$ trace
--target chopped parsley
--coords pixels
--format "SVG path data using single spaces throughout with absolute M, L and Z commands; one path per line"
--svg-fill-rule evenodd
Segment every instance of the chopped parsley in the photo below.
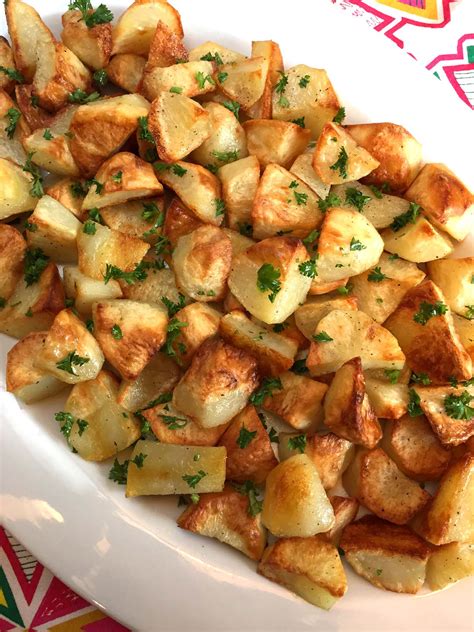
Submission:
M 187 173 L 187 169 L 184 168 L 180 165 L 176 163 L 171 163 L 157 162 L 154 166 L 155 169 L 160 172 L 165 171 L 171 170 L 173 174 L 179 177 L 183 177 Z
M 81 419 L 77 419 L 76 422 L 78 426 L 78 432 L 79 436 L 83 436 L 82 435 L 89 425 L 89 423 L 85 420 Z
M 422 373 L 417 374 L 413 372 L 411 375 L 411 380 L 412 382 L 421 384 L 427 386 L 431 384 L 431 381 L 427 374 L 422 372 Z
M 181 322 L 176 318 L 172 318 L 169 322 L 167 328 L 167 336 L 164 350 L 166 354 L 170 357 L 177 358 L 173 345 L 177 337 L 179 337 L 182 328 L 188 326 L 189 323 Z M 186 346 L 182 343 L 178 343 L 178 350 L 181 354 L 186 353 Z
M 288 75 L 282 71 L 278 71 L 280 75 L 280 79 L 275 86 L 275 91 L 279 96 L 278 105 L 283 108 L 289 108 L 289 101 L 284 95 L 285 90 L 288 83 Z
M 183 475 L 182 478 L 190 487 L 194 489 L 197 485 L 207 474 L 204 470 L 199 470 L 197 474 L 191 475 Z
M 77 182 L 73 182 L 70 186 L 70 190 L 73 198 L 78 198 L 83 197 L 87 194 L 87 190 L 85 189 L 83 185 L 80 181 L 75 181 Z
M 77 376 L 74 366 L 82 366 L 88 363 L 91 360 L 88 358 L 79 356 L 74 349 L 73 351 L 67 354 L 65 358 L 56 363 L 56 367 L 61 370 L 73 375 Z
M 171 430 L 175 430 L 183 428 L 188 424 L 188 420 L 185 418 L 164 414 L 159 415 L 162 419 L 164 424 Z M 166 405 L 165 408 L 169 408 Z
M 112 175 L 111 178 L 115 183 L 122 183 L 123 176 L 123 172 L 122 171 L 118 171 L 118 172 Z
M 280 378 L 265 378 L 260 388 L 253 392 L 249 399 L 250 403 L 256 406 L 261 406 L 263 403 L 266 397 L 270 397 L 273 395 L 273 391 L 282 389 L 282 384 Z
M 394 232 L 397 232 L 407 225 L 408 223 L 415 224 L 416 221 L 421 211 L 421 207 L 417 204 L 415 202 L 411 202 L 408 210 L 404 213 L 394 218 L 390 226 Z
M 218 72 L 217 77 L 219 83 L 223 83 L 227 80 L 228 76 L 228 73 L 226 72 Z
M 25 221 L 23 227 L 24 225 L 24 229 L 30 232 L 35 232 L 38 230 L 38 226 L 34 222 L 26 221 Z
M 262 292 L 269 292 L 268 299 L 273 303 L 277 295 L 281 289 L 281 284 L 279 279 L 281 275 L 280 270 L 269 263 L 264 263 L 259 269 L 257 273 L 257 288 Z
M 101 215 L 100 214 L 99 209 L 94 207 L 95 208 L 90 209 L 88 213 L 88 216 L 90 220 L 92 220 L 97 223 L 103 224 L 103 219 Z
M 138 469 L 142 468 L 144 464 L 144 460 L 146 459 L 148 455 L 146 454 L 140 453 L 136 455 L 135 456 L 130 462 L 135 464 Z
M 381 270 L 381 266 L 377 266 L 373 270 L 372 269 L 368 275 L 368 281 L 373 282 L 381 282 L 385 280 L 390 278 L 384 274 Z
M 391 384 L 395 384 L 397 383 L 400 376 L 401 371 L 396 369 L 385 369 L 385 374 L 386 376 L 389 380 Z
M 109 80 L 107 71 L 104 68 L 96 70 L 93 74 L 93 81 L 98 85 L 102 87 L 106 86 Z
M 347 295 L 352 291 L 353 287 L 353 286 L 350 282 L 346 284 L 348 285 L 343 286 L 339 286 L 336 290 L 339 294 L 343 295 Z
M 48 141 L 50 141 L 53 139 L 53 135 L 50 130 L 51 129 L 46 128 L 43 134 L 43 138 Z
M 309 233 L 304 239 L 302 239 L 303 244 L 308 248 L 312 250 L 316 250 L 317 246 L 315 243 L 318 239 L 320 235 L 320 231 L 316 229 L 315 229 Z
M 212 61 L 216 63 L 216 65 L 223 65 L 224 62 L 218 52 L 215 52 L 213 55 L 210 51 L 200 58 L 203 61 Z
M 299 84 L 298 84 L 300 88 L 306 88 L 308 85 L 310 81 L 310 75 L 304 75 L 304 76 L 300 78 Z
M 302 454 L 304 454 L 307 443 L 307 438 L 306 434 L 302 434 L 291 438 L 288 441 L 288 448 L 292 450 L 296 450 Z
M 444 400 L 444 408 L 446 412 L 451 418 L 461 420 L 470 420 L 474 418 L 474 407 L 469 405 L 474 398 L 466 389 L 460 395 L 453 394 L 447 395 Z
M 65 436 L 66 439 L 69 439 L 75 420 L 73 414 L 66 412 L 62 411 L 54 414 L 55 420 L 62 424 L 60 428 L 61 433 Z
M 333 119 L 333 122 L 337 124 L 342 124 L 346 116 L 346 114 L 345 107 L 340 107 L 337 112 Z
M 30 191 L 30 196 L 40 198 L 44 195 L 43 180 L 39 167 L 32 163 L 32 158 L 35 152 L 31 152 L 27 154 L 27 159 L 25 164 L 22 168 L 23 171 L 29 173 L 32 177 L 32 185 Z
M 436 301 L 434 304 L 422 301 L 419 306 L 418 312 L 414 313 L 413 320 L 422 325 L 426 325 L 429 320 L 434 317 L 442 315 L 446 313 L 448 308 L 445 304 L 440 301 Z
M 215 200 L 214 198 L 215 210 L 215 216 L 217 217 L 221 216 L 225 214 L 225 203 L 223 199 L 217 198 Z
M 318 206 L 320 210 L 324 213 L 331 207 L 336 207 L 341 205 L 341 199 L 337 195 L 333 193 L 329 193 L 325 199 L 318 200 Z
M 81 89 L 77 89 L 68 94 L 68 100 L 70 103 L 87 104 L 99 100 L 101 97 L 100 93 L 96 92 L 88 93 Z
M 301 375 L 308 373 L 309 371 L 306 365 L 306 360 L 307 359 L 303 358 L 295 361 L 293 365 L 290 370 L 296 374 Z
M 228 163 L 239 159 L 239 153 L 238 149 L 233 151 L 221 152 L 217 151 L 213 151 L 211 152 L 214 157 L 220 162 L 224 163 Z
M 155 143 L 154 137 L 149 129 L 148 124 L 148 116 L 138 117 L 138 138 L 153 144 Z
M 250 516 L 254 517 L 259 514 L 262 510 L 263 505 L 261 501 L 257 498 L 258 492 L 253 481 L 246 480 L 242 485 L 233 484 L 234 489 L 243 495 L 248 495 L 248 507 L 247 511 Z
M 348 159 L 348 155 L 345 148 L 342 146 L 340 149 L 337 161 L 332 165 L 331 164 L 330 169 L 335 171 L 339 171 L 339 175 L 344 179 L 348 178 L 347 169 Z
M 119 462 L 117 458 L 115 458 L 114 463 L 111 469 L 110 469 L 108 478 L 118 484 L 126 485 L 127 481 L 129 460 L 127 460 L 122 463 Z
M 138 264 L 134 270 L 130 272 L 126 272 L 122 270 L 116 266 L 111 264 L 107 264 L 105 273 L 103 276 L 105 285 L 112 279 L 116 281 L 120 279 L 124 281 L 129 285 L 147 278 L 147 274 L 142 264 Z
M 280 333 L 284 331 L 289 325 L 289 323 L 285 322 L 281 323 L 279 323 L 275 324 L 272 328 L 275 333 Z
M 237 119 L 238 121 L 239 119 L 240 104 L 238 102 L 234 101 L 225 101 L 221 104 L 234 114 Z
M 464 317 L 468 319 L 469 320 L 473 320 L 474 318 L 474 305 L 465 305 L 466 311 L 464 315 Z
M 327 332 L 323 331 L 322 331 L 317 334 L 314 334 L 312 337 L 313 340 L 317 342 L 330 342 L 334 340 Z
M 177 94 L 181 94 L 183 90 L 183 88 L 178 86 L 172 86 L 169 91 L 171 93 Z
M 87 329 L 90 333 L 93 333 L 94 329 L 94 323 L 92 319 L 88 319 L 85 324 L 85 325 Z
M 298 206 L 307 204 L 308 195 L 304 193 L 299 193 L 296 189 L 298 188 L 299 184 L 296 180 L 294 180 L 289 184 L 289 188 L 293 190 L 293 194 L 296 202 Z M 290 200 L 287 201 L 290 202 Z
M 420 406 L 420 401 L 421 401 L 419 396 L 414 389 L 410 388 L 408 392 L 409 396 L 409 402 L 407 407 L 407 411 L 410 416 L 413 417 L 419 416 L 423 414 L 422 410 Z
M 350 248 L 349 246 L 350 251 L 360 251 L 366 249 L 366 246 L 361 242 L 353 237 L 352 238 L 350 244 Z
M 179 292 L 179 299 L 177 303 L 171 300 L 164 296 L 161 297 L 161 301 L 166 307 L 168 311 L 168 316 L 171 318 L 175 316 L 177 312 L 179 312 L 185 305 L 185 296 Z
M 346 189 L 345 194 L 346 203 L 351 205 L 355 207 L 359 212 L 362 212 L 365 205 L 366 204 L 371 201 L 371 197 L 363 194 L 360 190 L 351 187 Z
M 104 187 L 104 184 L 100 182 L 94 178 L 93 178 L 86 181 L 85 184 L 88 190 L 93 186 L 97 187 L 96 188 L 96 192 L 99 196 L 101 194 Z M 89 212 L 89 216 L 91 216 L 90 214 Z
M 108 23 L 112 21 L 114 16 L 110 10 L 103 4 L 101 4 L 94 10 L 91 4 L 90 0 L 71 0 L 69 4 L 69 10 L 79 10 L 82 14 L 82 18 L 88 28 L 92 28 L 95 26 Z
M 8 68 L 2 65 L 0 65 L 0 72 L 4 73 L 8 78 L 18 83 L 22 84 L 25 82 L 25 78 L 23 76 L 19 71 L 14 68 Z
M 251 224 L 249 223 L 242 223 L 238 222 L 237 224 L 238 228 L 240 234 L 251 238 L 253 233 L 253 228 Z
M 304 129 L 305 127 L 305 116 L 298 118 L 291 121 L 293 123 Z
M 49 258 L 39 247 L 34 249 L 27 249 L 25 254 L 24 265 L 24 278 L 27 287 L 38 281 L 49 262 Z
M 83 233 L 90 235 L 95 235 L 96 233 L 96 224 L 95 222 L 91 220 L 87 220 L 83 225 Z
M 195 78 L 198 85 L 199 89 L 204 89 L 205 87 L 206 82 L 207 82 L 211 85 L 215 85 L 215 83 L 211 75 L 207 74 L 208 75 L 204 75 L 204 73 L 199 71 L 195 74 Z
M 316 264 L 316 259 L 310 259 L 303 262 L 298 265 L 298 269 L 301 275 L 314 279 L 317 275 L 318 276 Z
M 245 449 L 252 441 L 257 435 L 257 431 L 251 431 L 247 430 L 243 425 L 240 430 L 239 434 L 236 440 L 237 445 L 242 449 Z
M 121 340 L 123 337 L 123 333 L 120 326 L 118 324 L 114 324 L 111 329 L 111 333 L 114 339 L 117 340 Z
M 7 116 L 9 123 L 5 129 L 6 132 L 9 139 L 12 139 L 16 130 L 19 121 L 21 117 L 21 113 L 18 109 L 14 108 L 10 108 L 7 112 Z

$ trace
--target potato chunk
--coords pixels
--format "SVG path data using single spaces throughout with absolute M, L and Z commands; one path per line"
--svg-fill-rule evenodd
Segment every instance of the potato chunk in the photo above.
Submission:
M 474 196 L 460 180 L 444 164 L 426 164 L 406 192 L 405 196 L 409 200 L 417 203 L 423 208 L 424 212 L 434 225 L 448 233 L 457 240 L 461 241 L 471 232 L 474 219 Z
M 244 408 L 250 395 L 257 385 L 258 381 L 256 362 L 252 356 L 243 350 L 238 349 L 219 339 L 212 338 L 205 341 L 194 355 L 189 368 L 175 389 L 173 395 L 173 404 L 180 410 L 194 419 L 203 427 L 207 428 L 221 425 L 229 421 Z
M 278 80 L 280 71 L 283 71 L 284 67 L 281 51 L 278 44 L 270 40 L 264 41 L 253 41 L 251 49 L 251 58 L 263 57 L 268 65 L 268 70 L 264 90 L 262 95 L 255 104 L 246 110 L 246 115 L 252 119 L 270 119 L 272 116 L 272 98 L 273 86 Z
M 226 449 L 222 447 L 184 446 L 165 444 L 149 441 L 137 441 L 129 465 L 126 492 L 127 497 L 146 495 L 160 495 L 215 492 L 222 491 L 224 487 L 225 477 Z M 198 454 L 198 459 L 194 458 Z
M 307 359 L 307 366 L 313 376 L 323 375 L 337 370 L 347 361 L 357 356 L 361 358 L 362 368 L 402 369 L 405 363 L 405 357 L 399 346 L 396 338 L 386 329 L 378 324 L 361 311 L 333 310 L 318 322 Z
M 322 318 L 335 309 L 341 310 L 352 311 L 357 310 L 357 300 L 351 295 L 346 296 L 325 296 L 308 299 L 306 303 L 300 307 L 295 312 L 295 323 L 298 328 L 308 340 L 311 340 L 317 325 Z
M 398 419 L 406 413 L 409 402 L 409 390 L 406 384 L 397 383 L 393 384 L 385 380 L 374 378 L 366 375 L 366 391 L 370 402 L 378 418 L 389 419 Z
M 215 335 L 219 329 L 219 324 L 222 314 L 215 309 L 204 303 L 198 302 L 187 305 L 176 313 L 176 320 L 187 325 L 179 329 L 179 333 L 174 340 L 172 344 L 172 348 L 180 364 L 185 366 L 189 365 L 194 354 L 205 340 Z
M 258 240 L 288 232 L 297 237 L 304 237 L 311 231 L 321 225 L 323 216 L 317 204 L 318 197 L 309 187 L 284 168 L 276 164 L 270 164 L 266 168 L 260 180 L 253 203 L 251 218 L 254 235 Z
M 65 388 L 65 384 L 54 377 L 39 369 L 34 364 L 35 360 L 42 348 L 48 332 L 32 332 L 14 345 L 7 354 L 6 377 L 6 385 L 7 391 L 12 393 L 25 403 L 33 403 L 54 395 Z
M 105 224 L 110 228 L 134 237 L 140 238 L 151 244 L 155 244 L 162 233 L 160 225 L 163 221 L 164 215 L 164 197 L 154 197 L 140 200 L 133 200 L 118 204 L 108 207 L 102 208 L 100 214 Z
M 223 491 L 200 495 L 199 500 L 196 504 L 192 504 L 179 516 L 177 523 L 179 527 L 207 537 L 212 537 L 239 550 L 251 559 L 258 561 L 262 556 L 266 542 L 266 532 L 261 523 L 260 514 L 254 515 L 249 513 L 248 506 L 248 498 L 227 484 Z
M 225 340 L 237 347 L 246 350 L 256 358 L 261 374 L 277 376 L 293 365 L 297 349 L 297 343 L 252 322 L 239 310 L 234 310 L 222 318 L 220 325 L 220 332 Z
M 426 219 L 420 215 L 414 222 L 408 222 L 404 227 L 397 231 L 388 228 L 381 233 L 384 243 L 384 248 L 389 252 L 397 255 L 409 261 L 416 263 L 421 263 L 443 258 L 449 255 L 453 250 L 453 245 L 450 239 L 438 230 Z
M 175 247 L 179 238 L 184 235 L 186 235 L 203 225 L 202 221 L 198 219 L 196 215 L 183 204 L 179 198 L 173 197 L 167 209 L 166 215 L 163 227 L 163 235 L 165 235 L 173 247 Z
M 102 461 L 114 456 L 119 452 L 133 444 L 140 436 L 140 428 L 133 416 L 128 414 L 116 401 L 118 382 L 114 375 L 102 370 L 95 379 L 80 383 L 74 386 L 65 405 L 65 412 L 71 414 L 73 423 L 68 436 L 68 444 L 76 450 L 82 458 L 91 461 Z
M 224 64 L 226 64 L 245 59 L 245 56 L 237 52 L 223 46 L 213 41 L 206 41 L 189 51 L 189 61 L 198 60 L 207 55 L 214 57 L 217 53 L 222 60 Z
M 312 154 L 308 153 L 303 153 L 295 159 L 290 169 L 290 172 L 297 176 L 301 180 L 318 195 L 322 199 L 326 198 L 330 191 L 331 185 L 324 183 L 316 174 L 312 166 Z
M 0 224 L 0 268 L 2 271 L 0 278 L 0 297 L 6 301 L 10 298 L 20 280 L 23 273 L 25 252 L 27 247 L 24 239 L 20 232 L 15 228 L 7 224 Z
M 168 319 L 165 306 L 149 305 L 128 300 L 113 300 L 94 304 L 93 309 L 94 334 L 100 345 L 108 362 L 119 372 L 123 379 L 130 380 L 136 379 L 141 372 L 166 340 Z
M 69 309 L 65 309 L 57 314 L 49 331 L 42 349 L 36 358 L 35 365 L 66 383 L 71 384 L 95 379 L 99 373 L 104 362 L 104 356 L 99 345 L 80 319 Z
M 298 454 L 282 462 L 268 474 L 266 485 L 266 493 L 263 504 L 262 521 L 272 534 L 278 537 L 306 537 L 330 530 L 334 523 L 334 513 L 323 487 L 317 470 L 312 460 L 306 454 Z
M 432 590 L 440 590 L 453 583 L 470 576 L 474 575 L 474 544 L 453 542 L 435 549 L 432 553 L 428 562 L 426 573 L 427 583 Z
M 253 58 L 235 61 L 231 63 L 222 65 L 219 69 L 221 73 L 226 73 L 227 75 L 224 81 L 220 78 L 224 75 L 217 75 L 218 80 L 217 85 L 227 97 L 237 102 L 245 109 L 249 108 L 257 102 L 263 94 L 269 69 L 269 60 L 262 57 L 253 57 Z
M 447 259 L 432 261 L 427 264 L 428 274 L 433 281 L 441 290 L 451 310 L 466 318 L 469 311 L 469 306 L 474 306 L 474 257 L 459 259 Z
M 262 484 L 270 473 L 278 464 L 271 445 L 270 439 L 254 407 L 249 405 L 234 418 L 220 439 L 219 444 L 227 449 L 226 478 L 239 482 L 252 481 L 257 484 Z
M 146 67 L 141 88 L 142 94 L 150 101 L 157 99 L 161 94 L 170 93 L 178 94 L 187 97 L 194 97 L 206 94 L 215 90 L 215 83 L 212 77 L 214 70 L 214 65 L 212 62 L 200 60 L 201 61 L 185 61 L 161 67 L 148 63 Z M 177 107 L 177 102 L 168 101 L 169 106 Z M 162 104 L 166 107 L 165 103 Z
M 456 331 L 462 344 L 466 351 L 470 356 L 474 367 L 474 320 L 469 320 L 463 317 L 458 316 L 457 314 L 453 314 L 453 320 Z
M 27 158 L 23 143 L 30 133 L 29 127 L 23 115 L 18 116 L 19 111 L 15 103 L 5 91 L 0 88 L 0 158 L 9 159 L 16 164 L 21 165 L 25 163 Z M 17 118 L 12 122 L 12 110 Z M 2 41 L 0 38 L 0 56 Z M 0 83 L 2 78 L 0 76 Z M 2 72 L 1 74 L 6 77 Z
M 171 66 L 180 62 L 184 62 L 188 61 L 188 52 L 186 47 L 183 42 L 183 37 L 182 33 L 174 31 L 161 20 L 157 24 L 151 43 L 145 70 L 146 72 L 156 67 L 164 67 Z
M 365 389 L 365 381 L 360 357 L 354 357 L 337 370 L 327 393 L 324 403 L 324 422 L 327 427 L 341 437 L 370 449 L 375 447 L 382 436 L 382 431 Z
M 361 274 L 351 278 L 351 294 L 357 301 L 358 308 L 379 323 L 383 323 L 390 314 L 394 312 L 408 290 L 417 285 L 425 278 L 425 273 L 414 264 L 400 259 L 393 259 L 386 253 L 382 253 L 377 265 Z
M 276 237 L 263 240 L 236 256 L 233 261 L 231 273 L 229 279 L 229 288 L 234 295 L 252 315 L 268 324 L 280 323 L 287 319 L 289 315 L 293 313 L 298 305 L 304 302 L 311 282 L 310 278 L 301 274 L 299 270 L 299 264 L 307 260 L 308 254 L 301 241 L 293 237 Z
M 31 190 L 32 182 L 30 177 L 24 172 L 21 167 L 6 159 L 0 157 L 0 220 L 4 220 L 17 214 L 33 209 L 37 203 L 37 199 L 31 195 Z
M 442 292 L 432 281 L 426 280 L 407 292 L 396 310 L 387 320 L 384 325 L 392 334 L 396 336 L 411 369 L 417 373 L 426 373 L 433 382 L 442 383 L 448 382 L 451 376 L 459 380 L 470 379 L 472 370 L 472 361 L 463 347 L 455 330 L 451 313 L 447 307 Z
M 256 156 L 263 168 L 271 164 L 277 164 L 288 169 L 298 155 L 304 151 L 311 137 L 311 130 L 304 129 L 295 123 L 268 119 L 258 119 L 245 122 L 243 126 L 246 134 L 249 153 Z
M 280 386 L 264 399 L 262 406 L 266 409 L 278 415 L 292 427 L 299 430 L 314 429 L 319 426 L 323 419 L 323 411 L 322 402 L 327 390 L 327 385 L 308 378 L 302 375 L 297 375 L 288 371 L 279 375 Z
M 83 182 L 69 177 L 60 179 L 50 186 L 45 187 L 45 193 L 57 201 L 69 210 L 76 217 L 82 221 L 85 215 L 82 209 L 82 204 L 85 194 L 83 190 Z
M 251 215 L 253 202 L 257 189 L 260 177 L 260 168 L 258 160 L 255 156 L 249 156 L 224 165 L 218 170 L 218 176 L 222 185 L 222 195 L 226 206 L 228 223 L 230 228 L 244 232 L 247 234 L 252 232 Z
M 139 88 L 141 84 L 146 64 L 146 60 L 142 57 L 137 55 L 124 53 L 116 55 L 108 62 L 105 69 L 109 79 L 112 83 L 126 91 L 133 94 L 139 92 Z
M 345 554 L 345 558 L 356 572 L 377 587 L 399 593 L 416 594 L 425 581 L 426 565 L 432 549 L 409 528 L 405 526 L 394 525 L 373 516 L 368 515 L 347 526 L 344 530 L 340 545 Z
M 334 546 L 339 546 L 340 541 L 343 532 L 346 526 L 354 521 L 357 515 L 359 508 L 359 503 L 355 498 L 351 498 L 338 496 L 331 496 L 329 499 L 333 508 L 335 516 L 335 523 L 331 530 L 325 533 L 324 536 L 330 540 Z
M 381 448 L 371 450 L 361 449 L 343 475 L 343 483 L 346 490 L 349 495 L 358 499 L 362 504 L 379 517 L 399 525 L 406 524 L 424 507 L 431 496 L 415 482 L 405 476 Z
M 7 39 L 1 36 L 0 41 L 0 65 L 6 68 L 15 68 L 15 64 L 12 51 L 9 43 Z M 5 90 L 6 93 L 11 94 L 15 87 L 15 81 L 2 72 L 2 76 L 0 78 L 0 89 Z
M 77 266 L 65 266 L 63 269 L 65 292 L 67 297 L 74 300 L 74 308 L 83 316 L 90 317 L 92 310 L 92 305 L 97 302 L 119 298 L 122 296 L 122 291 L 118 282 L 114 280 L 110 280 L 106 285 L 101 279 L 101 281 L 88 277 L 80 272 Z
M 179 305 L 181 294 L 176 285 L 174 274 L 170 269 L 165 268 L 160 270 L 156 269 L 148 270 L 146 278 L 130 285 L 122 281 L 121 286 L 124 298 L 145 303 L 163 305 L 162 296 Z
M 323 486 L 326 491 L 334 488 L 340 477 L 349 465 L 354 455 L 354 446 L 348 441 L 332 433 L 322 434 L 316 434 L 311 436 L 288 433 L 280 433 L 279 452 L 280 460 L 283 461 L 299 453 L 304 453 L 309 457 L 316 467 Z
M 452 542 L 472 542 L 474 537 L 474 455 L 466 454 L 459 459 L 453 462 L 442 476 L 438 490 L 424 512 L 417 516 L 412 527 L 424 538 L 433 544 L 440 545 Z
M 227 279 L 231 270 L 232 258 L 232 246 L 229 238 L 222 230 L 215 226 L 205 225 L 184 236 L 180 237 L 172 254 L 173 266 L 178 286 L 189 296 L 195 300 L 205 302 L 218 301 L 224 299 L 227 289 Z
M 95 70 L 101 69 L 108 65 L 112 49 L 112 27 L 110 23 L 98 24 L 90 28 L 85 23 L 81 12 L 77 10 L 68 10 L 62 17 L 62 23 L 63 29 L 61 34 L 61 38 L 64 44 L 87 66 Z
M 313 168 L 321 180 L 327 184 L 338 184 L 349 181 L 358 180 L 378 167 L 380 163 L 367 151 L 356 143 L 349 133 L 340 126 L 333 123 L 327 123 L 319 136 L 313 156 Z
M 321 232 L 318 242 L 318 253 L 317 268 L 318 276 L 327 283 L 358 275 L 376 265 L 383 251 L 384 245 L 381 237 L 369 221 L 361 214 L 354 210 L 336 207 L 331 209 L 326 212 L 321 228 Z
M 381 164 L 365 178 L 364 182 L 378 186 L 388 184 L 393 193 L 403 193 L 409 186 L 420 171 L 422 163 L 422 148 L 420 143 L 402 126 L 391 123 L 366 123 L 346 126 L 346 129 L 358 144 L 366 149 Z
M 258 572 L 271 580 L 288 588 L 313 605 L 328 610 L 345 594 L 347 587 L 347 581 L 342 563 L 336 548 L 321 535 L 315 537 L 305 538 L 287 538 L 281 539 L 266 549 L 258 567 Z

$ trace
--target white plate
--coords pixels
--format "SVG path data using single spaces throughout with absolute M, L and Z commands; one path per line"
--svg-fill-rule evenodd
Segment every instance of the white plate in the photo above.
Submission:
M 14 340 L 0 335 L 1 508 L 3 525 L 69 586 L 131 628 L 146 631 L 292 631 L 312 630 L 383 631 L 473 630 L 472 582 L 466 580 L 443 592 L 414 597 L 379 591 L 349 571 L 349 591 L 329 614 L 306 603 L 284 589 L 257 575 L 251 562 L 228 546 L 179 530 L 173 521 L 178 514 L 175 499 L 124 499 L 124 489 L 107 480 L 109 465 L 90 464 L 71 454 L 57 428 L 52 414 L 62 408 L 64 396 L 27 408 L 4 390 L 5 357 Z M 177 0 L 174 4 L 180 10 L 190 46 L 211 38 L 248 54 L 251 39 L 273 39 L 280 43 L 287 67 L 300 62 L 326 68 L 348 111 L 348 121 L 393 121 L 404 125 L 424 144 L 425 159 L 444 161 L 472 187 L 473 114 L 446 91 L 446 87 L 376 33 L 342 14 L 327 1 L 242 0 L 233 3 L 208 0 Z M 59 14 L 65 9 L 66 0 L 31 1 L 58 33 Z M 127 3 L 113 2 L 112 10 Z

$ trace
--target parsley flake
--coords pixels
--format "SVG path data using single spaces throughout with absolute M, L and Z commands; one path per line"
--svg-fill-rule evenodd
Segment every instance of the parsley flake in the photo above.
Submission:
M 251 431 L 247 430 L 243 425 L 240 430 L 239 434 L 236 440 L 237 445 L 242 449 L 245 449 L 257 435 L 257 431 Z
M 288 83 L 288 75 L 282 71 L 278 71 L 280 75 L 280 79 L 275 86 L 275 91 L 279 96 L 278 105 L 283 108 L 289 108 L 289 101 L 284 95 L 285 90 Z
M 337 161 L 332 165 L 331 164 L 330 169 L 335 171 L 339 171 L 339 175 L 344 179 L 348 178 L 347 169 L 348 159 L 348 155 L 345 148 L 342 146 L 340 149 Z
M 346 116 L 346 114 L 345 107 L 340 107 L 337 112 L 333 119 L 333 122 L 337 124 L 342 124 Z
M 397 383 L 400 376 L 401 371 L 396 369 L 385 369 L 384 373 L 392 385 Z
M 334 340 L 334 339 L 326 333 L 328 332 L 322 331 L 317 334 L 314 334 L 312 337 L 313 340 L 317 342 L 330 342 Z
M 360 212 L 362 212 L 365 205 L 366 204 L 371 201 L 372 197 L 364 195 L 361 191 L 355 188 L 346 188 L 345 195 L 346 203 L 353 206 Z
M 6 132 L 9 139 L 12 139 L 16 130 L 19 121 L 21 117 L 21 113 L 18 109 L 14 108 L 10 108 L 7 112 L 7 116 L 9 123 L 5 129 Z
M 39 248 L 34 249 L 27 249 L 25 254 L 24 265 L 24 278 L 27 287 L 38 281 L 49 262 L 49 257 Z
M 302 454 L 304 454 L 307 443 L 307 438 L 306 434 L 293 437 L 288 440 L 288 448 L 292 450 L 296 450 Z
M 268 299 L 273 303 L 277 295 L 281 289 L 281 284 L 279 279 L 281 275 L 280 270 L 269 263 L 264 263 L 259 269 L 257 273 L 257 288 L 262 292 L 269 292 Z
M 368 281 L 373 282 L 381 282 L 385 280 L 390 278 L 384 274 L 381 270 L 381 266 L 377 266 L 373 270 L 372 269 L 368 275 Z
M 234 101 L 225 101 L 221 104 L 234 114 L 237 119 L 238 121 L 239 119 L 240 104 L 238 102 Z
M 82 14 L 82 18 L 88 28 L 92 28 L 95 26 L 108 23 L 112 21 L 114 16 L 110 10 L 103 4 L 101 4 L 94 10 L 91 4 L 90 0 L 71 0 L 69 6 L 69 10 L 79 10 Z
M 310 81 L 310 75 L 304 75 L 304 76 L 300 78 L 299 84 L 298 84 L 300 88 L 306 88 L 308 85 Z
M 168 311 L 168 316 L 171 318 L 175 316 L 177 312 L 179 312 L 185 305 L 185 296 L 179 292 L 179 301 L 176 303 L 164 296 L 161 297 L 161 301 L 166 307 Z
M 337 195 L 333 193 L 329 193 L 325 199 L 318 200 L 318 206 L 320 210 L 324 213 L 330 208 L 340 206 L 342 203 L 341 199 Z
M 116 340 L 120 340 L 123 338 L 123 334 L 121 328 L 118 324 L 114 324 L 111 329 L 111 333 L 114 339 Z
M 32 177 L 32 185 L 30 191 L 30 196 L 40 198 L 44 195 L 43 180 L 39 167 L 32 162 L 32 158 L 35 152 L 31 152 L 27 155 L 27 159 L 25 164 L 22 168 L 23 171 L 29 173 Z
M 82 366 L 91 360 L 88 358 L 79 356 L 74 349 L 73 351 L 67 354 L 65 358 L 56 363 L 57 368 L 66 372 L 72 375 L 77 375 L 77 374 L 74 368 L 76 366 Z
M 420 401 L 421 401 L 419 396 L 414 389 L 409 389 L 408 393 L 409 395 L 409 402 L 407 407 L 407 411 L 410 416 L 413 417 L 419 416 L 423 414 L 422 410 L 420 406 Z
M 183 475 L 182 478 L 190 487 L 194 489 L 197 485 L 207 474 L 204 470 L 199 470 L 197 474 L 191 475 Z
M 273 391 L 282 389 L 282 384 L 280 378 L 265 378 L 260 388 L 253 392 L 249 399 L 250 403 L 256 406 L 261 406 L 263 403 L 266 397 L 270 397 L 273 395 Z
M 103 68 L 104 69 L 99 69 L 94 72 L 93 77 L 93 81 L 98 85 L 102 87 L 106 86 L 109 80 L 107 71 Z
M 291 121 L 293 123 L 304 129 L 305 127 L 305 116 L 298 118 Z
M 444 408 L 446 412 L 451 418 L 461 420 L 470 420 L 474 418 L 474 407 L 469 405 L 474 398 L 466 389 L 460 395 L 453 394 L 447 395 L 444 400 Z
M 300 273 L 304 276 L 314 279 L 318 275 L 316 265 L 316 259 L 310 259 L 306 261 L 299 264 L 298 269 Z
M 204 89 L 205 87 L 206 82 L 207 82 L 211 85 L 215 85 L 215 83 L 211 75 L 207 74 L 208 75 L 204 75 L 204 73 L 199 71 L 195 75 L 196 82 L 198 83 L 198 88 L 200 89 Z
M 76 89 L 68 95 L 68 100 L 70 103 L 87 104 L 99 100 L 101 97 L 100 93 L 96 92 L 88 93 L 81 89 Z
M 394 232 L 397 232 L 407 225 L 408 223 L 415 224 L 417 219 L 421 212 L 421 208 L 417 203 L 411 202 L 408 210 L 404 213 L 394 218 L 390 226 Z
M 19 71 L 14 68 L 9 68 L 5 67 L 2 65 L 0 65 L 0 72 L 4 73 L 8 78 L 18 83 L 22 84 L 25 82 L 25 78 L 23 76 Z
M 255 485 L 252 481 L 247 480 L 242 485 L 233 484 L 234 489 L 243 495 L 247 495 L 248 499 L 248 507 L 247 511 L 250 516 L 254 517 L 261 512 L 263 507 L 263 503 L 257 498 L 258 492 Z
M 423 301 L 419 304 L 419 310 L 414 314 L 413 319 L 416 322 L 422 325 L 426 325 L 428 321 L 433 317 L 442 315 L 446 313 L 448 308 L 445 304 L 440 301 L 435 301 L 437 302 L 433 304 Z
M 225 203 L 223 199 L 217 198 L 215 200 L 214 198 L 215 210 L 215 216 L 217 217 L 221 216 L 225 214 Z

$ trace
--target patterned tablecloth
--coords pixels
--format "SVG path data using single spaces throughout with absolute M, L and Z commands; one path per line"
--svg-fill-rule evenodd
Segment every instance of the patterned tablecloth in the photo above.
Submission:
M 454 90 L 467 107 L 474 109 L 474 0 L 324 0 L 333 4 L 387 37 L 445 83 L 448 89 Z M 67 632 L 127 632 L 126 628 L 100 612 L 72 591 L 46 569 L 19 543 L 8 533 L 0 528 L 0 632 L 16 630 Z M 465 33 L 469 25 L 473 31 Z

